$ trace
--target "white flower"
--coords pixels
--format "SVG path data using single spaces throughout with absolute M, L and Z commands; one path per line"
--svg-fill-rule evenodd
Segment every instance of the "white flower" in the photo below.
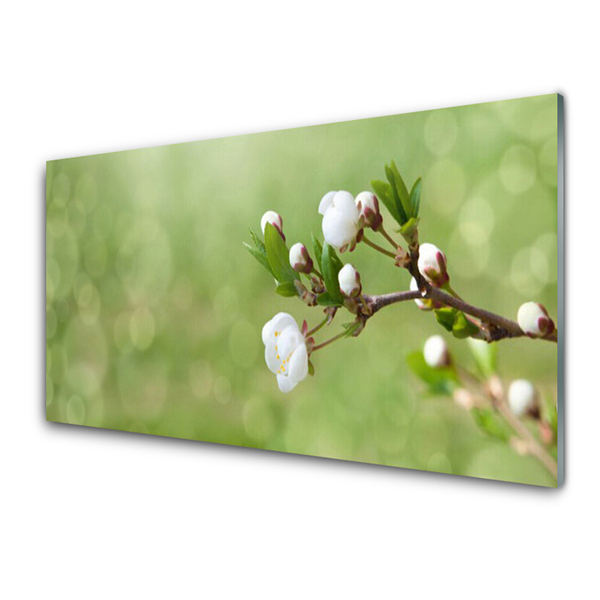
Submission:
M 536 399 L 536 392 L 534 387 L 531 382 L 523 379 L 519 379 L 512 382 L 509 387 L 508 394 L 508 402 L 511 409 L 514 414 L 519 417 L 535 407 Z
M 285 237 L 283 233 L 283 228 L 282 217 L 277 213 L 270 210 L 265 212 L 261 219 L 261 229 L 264 236 L 266 224 L 269 223 L 278 231 L 285 241 Z
M 545 307 L 538 303 L 534 302 L 526 302 L 519 307 L 517 319 L 520 327 L 526 334 L 534 337 L 538 337 L 548 335 L 554 331 L 554 323 L 550 318 Z
M 356 204 L 359 211 L 359 217 L 365 225 L 371 227 L 374 231 L 378 230 L 382 223 L 383 218 L 380 212 L 378 199 L 372 192 L 364 191 L 357 195 L 356 200 Z
M 435 335 L 428 338 L 425 343 L 423 352 L 426 363 L 433 368 L 441 368 L 450 364 L 450 358 L 448 348 L 444 339 L 440 335 Z
M 449 277 L 446 268 L 446 258 L 444 254 L 439 248 L 432 244 L 426 243 L 420 245 L 419 252 L 418 269 L 423 276 L 428 282 L 437 287 L 441 287 L 449 281 Z
M 295 271 L 310 274 L 313 267 L 313 262 L 309 255 L 305 246 L 301 243 L 296 243 L 290 248 L 289 255 L 289 260 L 292 267 Z
M 358 295 L 361 290 L 360 275 L 351 264 L 347 264 L 338 272 L 338 280 L 342 294 L 348 297 L 353 297 Z
M 293 317 L 286 313 L 280 312 L 263 326 L 262 339 L 265 346 L 265 359 L 268 367 L 276 376 L 280 390 L 285 393 L 290 391 L 308 375 L 308 354 L 305 337 L 302 333 Z
M 326 194 L 322 199 L 320 203 L 318 212 L 323 215 L 322 228 L 323 234 L 326 242 L 337 250 L 343 251 L 349 247 L 353 248 L 356 242 L 356 238 L 360 231 L 359 218 L 359 212 L 353 197 L 348 191 L 334 191 Z

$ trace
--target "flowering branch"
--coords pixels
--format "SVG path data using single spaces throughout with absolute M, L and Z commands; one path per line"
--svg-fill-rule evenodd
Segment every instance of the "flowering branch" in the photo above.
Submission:
M 524 443 L 524 448 L 525 452 L 535 457 L 548 471 L 555 479 L 557 476 L 557 463 L 544 447 L 538 441 L 529 430 L 517 417 L 511 410 L 503 395 L 498 395 L 494 394 L 493 390 L 495 386 L 491 385 L 488 391 L 493 406 Z
M 529 415 L 537 419 L 542 440 L 549 443 L 555 434 L 550 423 L 542 421 L 533 385 L 522 379 L 512 383 L 506 400 L 492 360 L 497 340 L 527 336 L 557 343 L 558 336 L 554 324 L 543 305 L 528 301 L 520 307 L 515 321 L 468 303 L 451 287 L 445 254 L 432 243 L 419 243 L 421 180 L 417 180 L 409 192 L 393 161 L 386 169 L 387 182 L 371 181 L 375 193 L 364 191 L 355 198 L 348 191 L 333 191 L 323 195 L 318 210 L 322 217 L 323 244 L 313 235 L 313 257 L 301 242 L 287 249 L 281 215 L 268 210 L 260 221 L 265 242 L 251 231 L 254 247 L 246 245 L 251 254 L 266 268 L 277 283 L 276 292 L 282 296 L 299 297 L 307 306 L 320 307 L 325 314 L 311 330 L 305 320 L 301 328 L 290 314 L 280 312 L 264 326 L 262 334 L 267 365 L 276 376 L 280 390 L 288 393 L 309 374 L 315 374 L 311 358 L 314 353 L 345 337 L 360 335 L 370 318 L 387 306 L 413 300 L 421 310 L 432 311 L 440 325 L 458 339 L 469 338 L 470 345 L 481 344 L 473 354 L 486 380 L 484 384 L 467 370 L 454 363 L 442 336 L 433 336 L 427 340 L 423 353 L 413 353 L 408 359 L 410 368 L 428 384 L 434 394 L 454 393 L 455 400 L 470 410 L 481 429 L 499 439 L 509 440 L 490 415 L 496 415 L 518 435 L 513 445 L 518 451 L 532 455 L 556 478 L 556 461 L 519 418 Z M 352 252 L 361 242 L 394 261 L 394 266 L 406 269 L 412 277 L 409 290 L 377 295 L 364 294 L 360 273 L 349 263 L 344 264 L 336 253 Z M 318 344 L 314 338 L 342 310 L 346 310 L 355 317 L 352 322 L 343 324 L 345 330 Z M 379 206 L 380 199 L 400 227 L 398 231 L 407 245 L 407 250 L 385 230 Z M 364 235 L 367 229 L 382 235 L 394 251 L 384 248 Z M 462 386 L 461 379 L 478 390 L 475 395 Z

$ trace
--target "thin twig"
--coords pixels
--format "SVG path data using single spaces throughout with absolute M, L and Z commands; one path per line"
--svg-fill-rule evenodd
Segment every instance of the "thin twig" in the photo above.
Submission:
M 312 335 L 318 331 L 326 324 L 329 319 L 329 316 L 326 316 L 324 320 L 319 323 L 319 324 L 309 331 L 307 332 L 306 337 L 308 337 Z
M 320 344 L 315 346 L 312 348 L 312 352 L 314 352 L 336 341 L 337 340 L 347 336 L 347 332 L 345 331 Z
M 395 259 L 396 258 L 395 254 L 383 248 L 370 240 L 365 236 L 364 236 L 362 240 L 365 243 L 379 252 L 388 256 Z
M 395 250 L 399 250 L 397 249 L 401 247 L 400 246 L 387 232 L 383 226 L 383 224 L 382 223 L 377 231 L 383 235 L 389 242 Z

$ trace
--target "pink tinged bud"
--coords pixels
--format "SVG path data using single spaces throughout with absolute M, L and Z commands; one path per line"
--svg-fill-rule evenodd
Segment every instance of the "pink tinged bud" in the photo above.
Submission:
M 295 271 L 308 274 L 313 270 L 313 262 L 309 255 L 305 246 L 300 243 L 296 243 L 290 248 L 289 255 L 290 264 Z
M 447 271 L 447 263 L 445 254 L 433 244 L 425 243 L 420 245 L 419 252 L 418 268 L 425 279 L 430 283 L 436 287 L 441 287 L 449 281 L 449 277 Z
M 271 224 L 280 234 L 285 242 L 285 237 L 283 233 L 283 226 L 282 217 L 278 213 L 268 210 L 270 211 L 265 212 L 261 219 L 261 229 L 264 236 L 265 228 L 267 223 Z
M 378 199 L 373 193 L 366 191 L 359 193 L 356 199 L 356 204 L 359 211 L 359 217 L 364 225 L 371 228 L 376 231 L 381 226 L 383 218 L 380 212 Z
M 338 280 L 342 294 L 348 297 L 354 297 L 361 293 L 361 289 L 360 275 L 351 264 L 347 264 L 338 272 Z
M 508 392 L 508 401 L 510 409 L 515 415 L 519 417 L 529 412 L 533 411 L 536 405 L 536 392 L 534 387 L 531 382 L 523 379 L 519 379 L 512 382 L 509 387 Z
M 445 341 L 440 335 L 436 335 L 429 337 L 425 343 L 423 353 L 425 361 L 431 368 L 440 368 L 449 366 L 450 362 L 450 355 Z
M 526 302 L 519 308 L 517 317 L 518 323 L 523 332 L 532 337 L 543 337 L 551 334 L 554 330 L 555 326 L 547 311 L 543 305 L 535 302 Z

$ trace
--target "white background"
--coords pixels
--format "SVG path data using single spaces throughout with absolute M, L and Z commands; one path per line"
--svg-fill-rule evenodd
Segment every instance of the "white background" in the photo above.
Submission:
M 0 29 L 1 257 L 1 396 L 0 595 L 4 598 L 179 598 L 290 598 L 591 597 L 597 587 L 599 416 L 597 328 L 599 321 L 591 292 L 598 293 L 598 174 L 599 111 L 597 20 L 576 1 L 558 6 L 539 2 L 466 3 L 304 2 L 196 2 L 8 3 L 3 8 Z M 43 252 L 45 160 L 72 156 L 547 93 L 564 93 L 567 119 L 568 286 L 567 470 L 565 486 L 558 491 L 223 447 L 51 424 L 44 422 Z

